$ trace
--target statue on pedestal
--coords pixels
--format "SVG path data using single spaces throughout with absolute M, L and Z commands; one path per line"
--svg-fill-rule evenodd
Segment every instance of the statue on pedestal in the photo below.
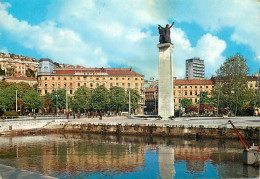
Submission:
M 158 25 L 158 29 L 160 36 L 159 40 L 160 44 L 167 43 L 171 43 L 170 32 L 170 28 L 173 26 L 174 22 L 172 22 L 171 26 L 170 24 L 170 27 L 168 23 L 165 27 L 163 27 L 160 25 Z

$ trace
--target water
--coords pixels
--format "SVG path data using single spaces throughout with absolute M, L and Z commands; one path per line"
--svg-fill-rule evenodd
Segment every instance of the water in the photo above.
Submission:
M 197 140 L 185 140 L 181 138 L 140 137 L 126 136 L 122 137 L 114 136 L 107 136 L 88 134 L 53 134 L 47 135 L 5 137 L 0 137 L 0 164 L 10 166 L 24 170 L 32 171 L 48 175 L 59 178 L 154 178 L 242 178 L 253 177 L 255 178 L 259 176 L 259 168 L 243 165 L 242 158 L 242 146 L 239 141 L 229 140 L 216 140 L 216 139 L 196 141 Z

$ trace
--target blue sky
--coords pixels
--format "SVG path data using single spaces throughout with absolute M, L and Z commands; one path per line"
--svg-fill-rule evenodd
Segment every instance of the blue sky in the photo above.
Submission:
M 173 55 L 173 64 L 174 76 L 181 78 L 185 77 L 185 60 L 194 57 L 199 57 L 205 61 L 205 71 L 206 77 L 211 77 L 223 62 L 230 56 L 238 53 L 247 59 L 247 64 L 250 69 L 250 74 L 257 73 L 260 65 L 260 0 L 184 0 L 127 0 L 123 2 L 119 0 L 36 0 L 0 0 L 0 51 L 32 57 L 38 59 L 48 57 L 60 63 L 77 64 L 89 67 L 133 67 L 135 71 L 144 74 L 147 80 L 150 76 L 157 77 L 158 71 L 158 39 L 157 24 L 164 26 L 168 23 L 175 22 L 174 26 L 171 30 L 171 39 L 174 44 Z

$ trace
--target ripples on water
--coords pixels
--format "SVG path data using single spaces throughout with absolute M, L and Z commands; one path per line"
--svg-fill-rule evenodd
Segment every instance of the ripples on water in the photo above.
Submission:
M 228 178 L 259 177 L 259 168 L 255 168 L 250 166 L 244 166 L 242 160 L 242 146 L 239 141 L 227 140 L 203 140 L 199 141 L 193 140 L 186 140 L 178 138 L 140 137 L 126 136 L 122 137 L 87 134 L 54 134 L 50 135 L 15 137 L 0 137 L 0 164 L 7 165 L 24 170 L 28 170 L 48 175 L 59 178 Z

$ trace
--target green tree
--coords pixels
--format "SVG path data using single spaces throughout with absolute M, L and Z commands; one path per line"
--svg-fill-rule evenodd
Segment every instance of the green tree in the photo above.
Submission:
M 26 76 L 29 77 L 35 77 L 35 72 L 33 70 L 29 69 L 27 69 L 26 72 Z
M 22 100 L 23 98 L 24 109 L 27 109 L 33 112 L 35 112 L 35 110 L 37 110 L 43 107 L 43 100 L 35 90 L 31 90 L 27 92 L 26 92 L 23 97 Z
M 136 110 L 139 106 L 140 96 L 137 90 L 134 89 L 130 89 L 130 95 L 131 105 L 131 109 Z
M 76 90 L 74 94 L 74 99 L 72 101 L 72 107 L 74 110 L 79 109 L 82 111 L 83 109 L 84 111 L 90 109 L 91 105 L 91 93 L 90 89 L 84 86 L 82 86 Z
M 12 68 L 7 68 L 7 73 L 6 71 L 7 76 L 13 76 L 14 74 L 14 69 Z
M 240 108 L 244 107 L 245 105 L 249 103 L 249 92 L 247 82 L 247 74 L 249 73 L 249 69 L 246 64 L 246 59 L 245 59 L 241 56 L 237 54 L 237 55 L 229 57 L 226 61 L 217 71 L 217 80 L 214 88 L 212 92 L 212 98 L 215 105 L 221 108 L 227 108 L 227 107 L 231 109 L 236 113 L 237 109 Z
M 198 103 L 201 104 L 208 104 L 210 102 L 210 98 L 208 96 L 208 92 L 204 91 L 201 91 L 199 95 L 197 96 L 199 96 L 199 100 Z
M 1 113 L 7 110 L 11 110 L 14 109 L 15 105 L 15 91 L 13 91 L 6 89 L 1 89 L 0 87 L 0 111 Z
M 126 109 L 126 103 L 127 99 L 126 97 L 125 90 L 123 88 L 115 86 L 115 87 L 110 88 L 110 107 L 112 110 L 116 110 L 118 112 L 123 109 Z
M 47 99 L 48 97 L 50 101 L 53 108 L 59 107 L 57 108 L 61 109 L 65 109 L 66 107 L 66 93 L 64 89 L 60 89 L 55 91 L 54 92 L 53 90 L 51 94 L 47 94 L 45 96 L 47 95 Z
M 185 98 L 180 101 L 182 102 L 180 102 L 182 107 L 186 109 L 187 107 L 192 106 L 192 101 L 190 99 L 186 98 Z
M 92 97 L 92 108 L 95 110 L 101 111 L 107 109 L 108 109 L 109 105 L 109 91 L 102 85 L 100 86 L 99 86 L 95 89 L 93 90 Z

